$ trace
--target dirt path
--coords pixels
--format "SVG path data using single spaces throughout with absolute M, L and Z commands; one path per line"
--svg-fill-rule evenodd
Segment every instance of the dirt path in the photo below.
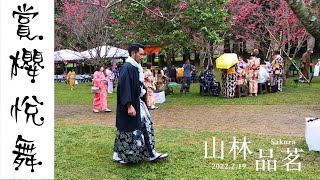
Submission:
M 305 126 L 304 117 L 319 117 L 320 113 L 320 105 L 267 105 L 263 106 L 243 105 L 237 106 L 193 106 L 183 107 L 177 106 L 173 108 L 168 108 L 164 107 L 157 110 L 151 111 L 151 113 L 155 127 L 168 128 L 173 128 L 197 130 L 210 130 L 215 131 L 238 132 L 272 135 L 304 136 Z M 66 121 L 78 124 L 87 123 L 111 126 L 115 126 L 115 112 L 109 113 L 92 113 L 92 106 L 74 105 L 60 105 L 55 107 L 55 121 L 62 122 Z

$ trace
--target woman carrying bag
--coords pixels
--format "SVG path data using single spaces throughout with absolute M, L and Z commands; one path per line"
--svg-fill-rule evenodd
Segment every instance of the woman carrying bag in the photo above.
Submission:
M 100 109 L 101 110 L 105 112 L 112 112 L 111 110 L 107 108 L 107 95 L 106 91 L 107 87 L 106 82 L 107 81 L 105 76 L 104 73 L 104 67 L 99 65 L 94 74 L 94 77 L 93 84 L 96 90 L 95 89 L 93 104 L 93 112 L 96 113 L 98 113 Z

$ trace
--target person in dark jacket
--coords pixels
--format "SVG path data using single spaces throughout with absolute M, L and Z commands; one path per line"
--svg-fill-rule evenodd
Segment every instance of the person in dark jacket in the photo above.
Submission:
M 176 68 L 173 64 L 169 71 L 169 77 L 171 80 L 171 82 L 177 82 L 176 72 Z
M 263 64 L 264 63 L 266 59 L 264 55 L 258 50 L 260 49 L 254 49 L 253 54 L 255 57 L 260 59 L 260 64 Z
M 144 75 L 143 70 L 140 64 L 144 54 L 144 46 L 138 43 L 133 43 L 128 50 L 130 55 L 127 59 L 125 64 L 122 66 L 118 82 L 117 95 L 117 102 L 116 123 L 117 131 L 115 139 L 113 160 L 122 164 L 131 163 L 136 163 L 144 159 L 148 159 L 151 161 L 167 157 L 169 155 L 158 153 L 155 149 L 155 144 L 152 120 L 146 104 L 146 89 L 143 84 L 144 80 Z
M 186 64 L 183 64 L 184 71 L 183 78 L 183 84 L 182 82 L 180 92 L 182 93 L 185 88 L 186 92 L 189 92 L 190 88 L 191 81 L 191 77 L 192 65 L 190 64 L 190 60 L 188 60 L 184 63 Z

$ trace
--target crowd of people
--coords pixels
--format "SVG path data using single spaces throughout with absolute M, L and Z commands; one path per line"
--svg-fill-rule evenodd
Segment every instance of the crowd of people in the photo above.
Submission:
M 271 92 L 275 92 L 282 91 L 283 81 L 285 74 L 284 67 L 285 69 L 285 62 L 279 51 L 274 51 L 270 62 L 258 49 L 254 49 L 253 53 L 247 59 L 240 55 L 238 63 L 227 69 L 221 69 L 221 83 L 217 80 L 213 70 L 213 65 L 203 66 L 199 76 L 200 86 L 211 93 L 213 95 L 217 96 L 220 94 L 224 97 L 231 98 L 235 97 L 237 87 L 244 86 L 248 92 L 248 96 L 257 96 L 259 84 L 265 84 Z M 188 59 L 183 65 L 177 68 L 174 65 L 169 69 L 168 76 L 173 82 L 181 83 L 180 93 L 184 91 L 189 92 L 191 82 L 194 82 L 196 78 L 196 70 L 195 66 L 191 64 Z M 305 57 L 302 63 L 309 60 Z
M 140 64 L 144 54 L 142 44 L 135 43 L 130 46 L 128 51 L 130 55 L 122 66 L 115 69 L 110 67 L 98 66 L 93 75 L 93 85 L 94 89 L 93 108 L 93 113 L 106 112 L 112 112 L 107 103 L 107 93 L 113 93 L 114 86 L 114 82 L 117 78 L 117 93 L 116 124 L 117 130 L 115 139 L 113 160 L 122 164 L 135 163 L 144 159 L 151 161 L 166 158 L 169 154 L 163 154 L 156 151 L 155 146 L 153 123 L 149 110 L 159 109 L 155 105 L 153 96 L 158 84 L 157 74 L 149 62 L 147 63 L 145 71 Z M 248 58 L 238 55 L 238 63 L 234 64 L 228 69 L 221 69 L 221 83 L 217 80 L 213 71 L 214 67 L 212 64 L 202 67 L 199 77 L 200 86 L 215 96 L 221 95 L 227 98 L 231 98 L 235 97 L 237 87 L 244 86 L 250 96 L 258 96 L 259 84 L 264 84 L 273 92 L 282 91 L 283 81 L 285 74 L 285 62 L 279 51 L 273 51 L 271 62 L 260 53 L 256 48 Z M 159 71 L 162 78 L 181 84 L 180 92 L 184 91 L 189 92 L 191 83 L 197 79 L 197 72 L 195 67 L 188 59 L 183 65 L 177 68 L 173 65 L 170 69 L 163 68 Z M 310 55 L 313 51 L 309 49 L 303 55 L 300 68 L 302 73 L 300 81 L 305 82 L 309 82 L 310 66 L 312 66 Z M 73 69 L 66 77 L 71 90 L 74 90 L 76 74 Z M 320 67 L 316 72 L 320 75 Z M 320 66 L 320 59 L 318 65 Z
M 271 64 L 261 53 L 260 55 L 259 50 L 255 49 L 252 55 L 246 60 L 243 56 L 239 56 L 239 62 L 228 69 L 221 69 L 221 85 L 222 83 L 221 92 L 222 96 L 227 98 L 231 98 L 235 97 L 237 88 L 243 86 L 248 93 L 249 96 L 257 96 L 259 84 L 264 84 L 274 92 L 282 91 L 284 72 L 285 62 L 279 51 L 274 51 Z M 210 80 L 206 80 L 209 78 L 206 76 L 204 76 L 204 86 L 209 87 L 212 92 L 217 91 L 218 87 L 213 86 L 218 83 L 215 78 L 213 84 L 211 78 L 215 77 L 213 73 L 211 73 L 211 68 L 208 68 L 212 77 L 209 77 Z
M 258 49 L 254 49 L 253 53 L 248 58 L 241 55 L 238 56 L 239 62 L 228 69 L 221 69 L 221 82 L 217 81 L 216 77 L 213 71 L 214 65 L 210 64 L 202 67 L 198 78 L 196 67 L 188 60 L 182 65 L 177 68 L 174 64 L 168 69 L 165 67 L 156 72 L 152 68 L 150 63 L 148 63 L 144 72 L 144 85 L 147 90 L 147 99 L 146 103 L 149 110 L 159 109 L 155 106 L 154 99 L 154 92 L 159 84 L 157 73 L 161 73 L 161 81 L 167 80 L 181 84 L 180 92 L 189 92 L 191 83 L 199 79 L 201 88 L 215 96 L 221 95 L 227 98 L 232 98 L 236 96 L 237 89 L 241 86 L 245 88 L 249 96 L 257 96 L 258 94 L 259 84 L 265 84 L 269 92 L 277 92 L 282 91 L 285 72 L 285 62 L 279 51 L 274 51 L 270 62 Z M 114 70 L 110 67 L 98 67 L 95 72 L 93 79 L 93 85 L 100 89 L 99 93 L 95 93 L 94 100 L 94 112 L 99 112 L 99 110 L 110 112 L 111 110 L 107 108 L 107 101 L 101 100 L 99 99 L 106 99 L 108 95 L 104 92 L 112 93 L 115 86 L 114 82 L 120 75 L 120 70 L 121 66 L 117 66 Z M 301 82 L 310 82 L 310 72 L 312 64 L 310 56 L 313 50 L 309 48 L 302 56 L 300 67 L 301 73 L 299 80 Z M 73 69 L 66 77 L 72 91 L 75 86 L 75 73 Z

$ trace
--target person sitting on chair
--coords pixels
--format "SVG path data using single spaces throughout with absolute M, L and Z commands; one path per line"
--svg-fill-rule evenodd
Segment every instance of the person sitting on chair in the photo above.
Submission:
M 209 89 L 212 93 L 212 95 L 214 95 L 218 96 L 219 94 L 219 85 L 216 81 L 215 76 L 212 70 L 213 70 L 213 65 L 209 65 L 208 70 L 207 69 L 204 73 L 204 86 L 208 88 L 209 88 Z
M 266 83 L 268 80 L 269 82 L 270 76 L 267 70 L 266 69 L 266 64 L 264 63 L 260 65 L 259 73 L 258 74 L 258 83 L 261 84 Z

